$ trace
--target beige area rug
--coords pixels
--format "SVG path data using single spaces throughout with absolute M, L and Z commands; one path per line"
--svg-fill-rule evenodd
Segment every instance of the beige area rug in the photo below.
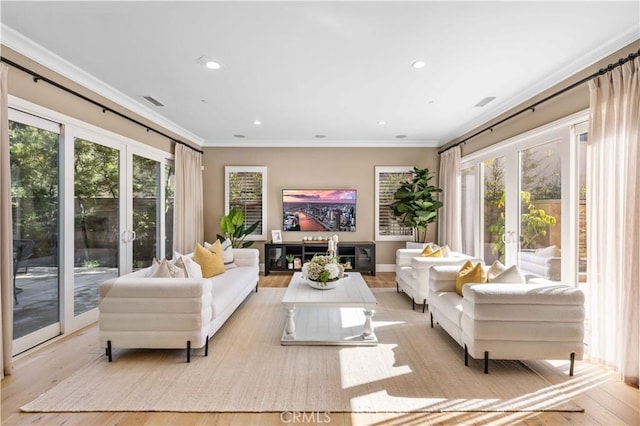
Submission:
M 190 364 L 186 364 L 184 351 L 168 350 L 114 350 L 114 363 L 108 363 L 104 354 L 21 409 L 27 412 L 147 411 L 187 412 L 390 412 L 501 411 L 584 411 L 568 397 L 524 365 L 515 361 L 490 361 L 490 375 L 482 374 L 482 360 L 471 360 L 470 367 L 464 367 L 462 349 L 440 327 L 430 328 L 427 314 L 411 310 L 405 295 L 396 293 L 395 289 L 373 289 L 380 306 L 373 320 L 380 343 L 377 347 L 281 346 L 280 341 L 286 315 L 280 302 L 285 289 L 264 288 L 249 296 L 211 341 L 208 358 L 196 352 Z

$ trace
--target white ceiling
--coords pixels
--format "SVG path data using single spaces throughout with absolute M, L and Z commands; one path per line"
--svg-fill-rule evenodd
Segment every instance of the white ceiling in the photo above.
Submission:
M 640 2 L 519 2 L 374 1 L 338 2 L 237 2 L 92 2 L 21 2 L 4 0 L 1 4 L 2 42 L 81 82 L 204 146 L 226 145 L 241 146 L 331 145 L 336 146 L 439 146 L 527 99 L 599 59 L 640 38 Z M 209 71 L 196 61 L 204 54 L 223 64 L 221 70 Z M 166 106 L 154 107 L 141 97 L 151 95 Z M 497 99 L 482 108 L 473 106 L 488 95 Z M 427 67 L 417 70 L 410 66 L 416 59 L 426 59 Z M 260 119 L 260 127 L 251 123 Z

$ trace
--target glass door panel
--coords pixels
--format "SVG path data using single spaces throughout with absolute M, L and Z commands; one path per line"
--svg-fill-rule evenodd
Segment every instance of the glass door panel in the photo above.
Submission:
M 132 187 L 133 225 L 129 237 L 133 244 L 133 271 L 150 266 L 154 257 L 158 256 L 159 229 L 160 221 L 158 216 L 160 211 L 159 204 L 161 199 L 160 194 L 160 162 L 136 155 L 132 155 L 133 161 Z
M 505 160 L 503 156 L 483 162 L 483 212 L 482 216 L 483 222 L 482 228 L 483 234 L 483 241 L 482 254 L 486 264 L 490 265 L 496 260 L 505 261 L 505 195 Z
M 476 213 L 478 206 L 477 188 L 476 167 L 469 167 L 461 170 L 461 204 L 462 252 L 468 255 L 475 256 L 475 243 L 477 222 L 476 217 Z
M 78 315 L 98 307 L 98 285 L 105 280 L 118 276 L 119 270 L 120 231 L 119 216 L 119 150 L 81 139 L 76 138 L 74 142 L 74 294 L 74 314 Z
M 13 285 L 14 289 L 13 328 L 13 339 L 19 339 L 58 323 L 58 326 L 48 335 L 39 336 L 40 341 L 14 346 L 14 352 L 20 352 L 60 333 L 59 246 L 59 133 L 14 121 L 9 121 L 10 166 L 11 170 L 11 197 L 13 221 Z
M 165 252 L 165 256 L 168 260 L 173 258 L 173 227 L 175 190 L 174 192 L 175 173 L 174 166 L 171 162 L 170 163 L 165 164 L 165 173 L 164 177 L 165 183 L 164 189 L 165 195 Z
M 520 267 L 525 274 L 557 281 L 561 280 L 561 248 L 562 244 L 561 223 L 562 212 L 561 149 L 560 140 L 536 146 L 520 151 L 520 207 L 519 245 L 518 258 Z

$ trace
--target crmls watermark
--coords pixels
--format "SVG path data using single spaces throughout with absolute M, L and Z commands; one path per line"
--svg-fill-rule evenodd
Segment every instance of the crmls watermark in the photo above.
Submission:
M 289 424 L 294 424 L 315 423 L 313 424 L 331 423 L 331 414 L 328 412 L 297 412 L 285 411 L 280 414 L 280 419 L 282 423 Z

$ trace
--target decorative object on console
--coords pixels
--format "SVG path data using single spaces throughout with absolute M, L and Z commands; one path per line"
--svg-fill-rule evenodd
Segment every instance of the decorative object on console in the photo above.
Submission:
M 289 253 L 286 257 L 287 262 L 288 266 L 288 269 L 293 269 L 294 267 L 294 255 L 290 254 Z
M 414 167 L 412 181 L 403 182 L 394 194 L 394 201 L 390 206 L 395 217 L 399 218 L 399 222 L 406 226 L 413 228 L 415 241 L 423 243 L 426 239 L 426 233 L 429 224 L 437 221 L 437 211 L 442 207 L 443 203 L 437 199 L 437 193 L 443 190 L 428 183 L 434 177 L 428 168 L 420 169 Z
M 282 241 L 282 235 L 280 230 L 272 230 L 272 242 L 275 243 L 281 243 Z
M 357 191 L 352 189 L 318 190 L 304 190 L 284 189 L 282 194 L 283 210 L 283 231 L 355 231 L 356 225 L 356 199 Z M 319 236 L 312 239 L 320 240 Z
M 259 220 L 248 227 L 245 227 L 244 222 L 244 214 L 239 210 L 235 208 L 232 208 L 227 215 L 223 216 L 220 221 L 220 227 L 224 235 L 217 234 L 217 238 L 221 243 L 227 239 L 231 241 L 233 248 L 246 248 L 253 245 L 254 241 L 245 241 L 245 238 L 256 230 L 259 224 Z
M 314 256 L 310 261 L 305 263 L 302 267 L 302 274 L 308 279 L 317 283 L 321 287 L 326 287 L 328 282 L 340 280 L 339 279 L 344 276 L 344 267 L 339 263 L 339 259 L 334 256 Z

